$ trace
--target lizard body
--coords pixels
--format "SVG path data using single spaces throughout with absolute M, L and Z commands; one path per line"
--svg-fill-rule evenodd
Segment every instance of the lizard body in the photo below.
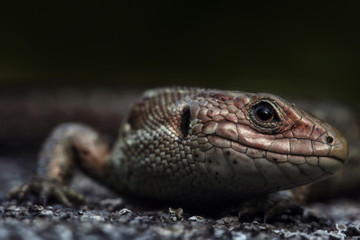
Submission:
M 325 179 L 339 170 L 346 161 L 348 154 L 347 141 L 336 129 L 323 121 L 279 97 L 272 94 L 214 90 L 195 88 L 161 88 L 148 91 L 135 103 L 121 127 L 119 137 L 112 150 L 96 131 L 86 126 L 77 124 L 64 124 L 55 129 L 44 145 L 40 155 L 37 176 L 43 182 L 54 182 L 55 186 L 67 184 L 71 178 L 74 166 L 78 165 L 87 173 L 120 193 L 127 193 L 164 200 L 192 203 L 204 203 L 222 201 L 242 201 L 253 197 L 300 186 Z M 62 203 L 69 204 L 68 198 L 76 196 L 73 192 L 66 190 L 53 193 Z M 15 191 L 23 196 L 37 184 L 27 184 Z

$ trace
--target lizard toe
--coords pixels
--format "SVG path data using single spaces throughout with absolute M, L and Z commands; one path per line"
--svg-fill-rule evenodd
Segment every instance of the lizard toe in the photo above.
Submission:
M 18 186 L 11 190 L 8 196 L 9 199 L 14 199 L 22 203 L 25 199 L 30 198 L 30 195 L 35 197 L 35 202 L 36 202 L 44 206 L 47 205 L 50 200 L 65 205 L 63 206 L 72 207 L 73 203 L 82 204 L 85 202 L 84 197 L 80 194 L 72 190 L 67 187 L 56 181 L 42 178 L 33 178 L 29 183 L 19 186 Z

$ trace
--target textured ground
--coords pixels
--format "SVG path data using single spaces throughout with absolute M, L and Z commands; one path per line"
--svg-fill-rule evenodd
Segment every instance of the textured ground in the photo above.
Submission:
M 239 222 L 236 214 L 231 212 L 214 213 L 209 210 L 205 212 L 184 208 L 182 214 L 180 210 L 168 208 L 180 206 L 156 206 L 143 202 L 132 202 L 118 197 L 80 174 L 76 178 L 72 187 L 87 195 L 89 202 L 86 206 L 71 208 L 65 208 L 59 205 L 52 205 L 45 207 L 28 202 L 19 205 L 14 202 L 9 202 L 4 199 L 4 192 L 1 193 L 0 218 L 0 239 L 92 239 L 89 237 L 107 239 L 193 239 L 197 238 L 208 239 L 245 239 L 298 238 L 311 239 L 315 237 L 338 239 L 349 237 L 360 238 L 360 206 L 357 200 L 341 199 L 335 200 L 328 203 L 317 203 L 305 207 L 303 215 L 296 212 L 288 212 L 266 223 L 259 219 L 247 222 Z M 0 175 L 1 189 L 6 191 L 11 187 L 29 178 L 29 169 L 33 166 L 35 155 L 28 154 L 24 156 L 7 156 L 1 158 L 1 170 Z
M 192 209 L 182 206 L 173 206 L 149 203 L 147 201 L 124 199 L 93 182 L 81 174 L 77 175 L 72 187 L 87 196 L 88 201 L 87 205 L 73 208 L 65 208 L 59 205 L 41 206 L 28 201 L 20 205 L 15 202 L 6 200 L 6 193 L 10 188 L 27 180 L 33 175 L 36 162 L 36 152 L 41 143 L 40 139 L 59 121 L 78 120 L 98 126 L 106 125 L 103 130 L 111 134 L 121 117 L 126 105 L 119 106 L 114 103 L 123 99 L 129 101 L 134 97 L 114 94 L 97 94 L 95 99 L 93 94 L 75 94 L 77 100 L 69 100 L 68 93 L 58 94 L 56 100 L 46 101 L 51 95 L 20 99 L 12 102 L 10 96 L 0 98 L 0 114 L 8 127 L 2 129 L 0 149 L 0 239 L 132 239 L 136 238 L 141 239 L 275 239 L 279 238 L 300 239 L 352 239 L 360 239 L 360 210 L 359 195 L 352 190 L 343 193 L 331 194 L 337 192 L 326 183 L 313 188 L 313 192 L 328 189 L 327 202 L 313 202 L 304 207 L 303 212 L 289 211 L 265 223 L 260 218 L 245 222 L 240 222 L 235 211 L 228 210 L 220 211 L 209 209 Z M 344 110 L 349 116 L 345 125 L 351 127 L 349 139 L 356 145 L 358 140 L 357 122 L 350 121 L 353 116 Z M 338 186 L 358 186 L 360 182 L 356 175 L 360 175 L 355 172 L 348 182 L 333 180 Z M 319 114 L 325 114 L 325 118 L 337 116 L 329 111 L 324 113 L 320 111 Z M 354 146 L 352 159 L 357 157 L 357 148 Z M 116 109 L 120 109 L 119 113 L 106 117 Z M 40 109 L 45 103 L 47 111 Z M 335 105 L 331 103 L 331 109 L 337 109 Z M 94 109 L 94 103 L 101 107 Z M 86 118 L 87 115 L 95 115 L 91 118 Z M 69 108 L 63 106 L 70 103 Z M 89 100 L 93 107 L 85 107 L 90 105 Z M 19 118 L 22 113 L 25 117 Z M 339 198 L 339 194 L 345 195 Z

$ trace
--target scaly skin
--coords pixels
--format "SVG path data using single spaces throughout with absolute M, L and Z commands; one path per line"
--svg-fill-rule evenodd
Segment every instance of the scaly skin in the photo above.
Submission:
M 119 192 L 166 200 L 190 203 L 205 203 L 223 201 L 242 201 L 253 197 L 300 186 L 325 179 L 339 170 L 346 161 L 348 154 L 347 142 L 335 128 L 279 97 L 269 94 L 255 94 L 242 92 L 213 90 L 193 88 L 161 88 L 147 91 L 141 99 L 135 104 L 121 128 L 119 139 L 111 153 L 107 144 L 97 132 L 86 126 L 75 124 L 60 125 L 47 140 L 40 155 L 39 167 L 36 180 L 17 189 L 12 193 L 23 197 L 30 191 L 40 192 L 40 196 L 53 195 L 64 204 L 70 205 L 69 198 L 79 200 L 76 194 L 63 187 L 71 178 L 75 162 L 87 173 Z

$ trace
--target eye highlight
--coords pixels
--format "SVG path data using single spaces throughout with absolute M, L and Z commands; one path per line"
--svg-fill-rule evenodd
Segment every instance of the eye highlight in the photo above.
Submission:
M 258 120 L 267 121 L 272 121 L 274 119 L 274 115 L 275 115 L 272 108 L 270 106 L 266 106 L 269 104 L 257 104 L 259 105 L 255 105 L 253 109 L 254 109 L 254 115 L 260 119 Z

